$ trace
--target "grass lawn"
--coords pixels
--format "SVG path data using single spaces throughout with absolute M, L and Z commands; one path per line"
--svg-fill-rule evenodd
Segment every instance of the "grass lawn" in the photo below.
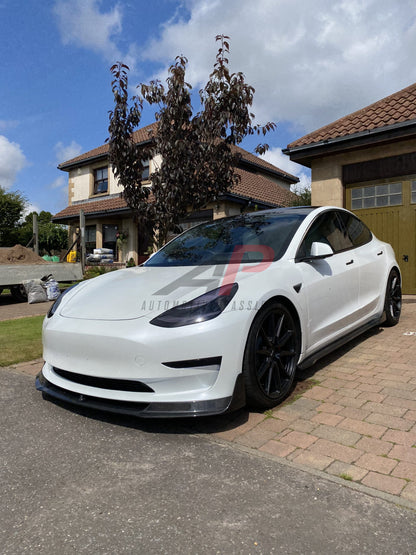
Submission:
M 42 344 L 41 335 L 44 316 L 38 316 L 2 321 L 0 323 L 0 366 L 6 366 L 17 363 L 41 358 L 42 354 Z

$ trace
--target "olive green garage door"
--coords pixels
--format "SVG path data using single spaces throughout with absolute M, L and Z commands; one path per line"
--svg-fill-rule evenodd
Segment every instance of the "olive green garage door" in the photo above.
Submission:
M 379 180 L 375 182 L 354 183 L 346 186 L 346 207 L 351 210 L 366 223 L 378 238 L 391 244 L 394 249 L 402 274 L 403 284 L 402 288 L 404 294 L 416 294 L 416 176 Z

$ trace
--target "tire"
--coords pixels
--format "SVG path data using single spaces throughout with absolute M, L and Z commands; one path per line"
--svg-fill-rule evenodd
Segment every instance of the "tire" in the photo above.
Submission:
M 27 300 L 27 295 L 24 286 L 21 284 L 17 285 L 14 285 L 10 287 L 11 294 L 13 298 L 17 301 L 22 302 L 26 302 Z
M 395 326 L 399 321 L 401 312 L 402 300 L 401 288 L 400 273 L 394 268 L 390 273 L 387 283 L 385 301 L 384 309 L 385 315 L 385 319 L 382 325 L 389 327 Z
M 284 305 L 277 301 L 271 303 L 264 307 L 254 320 L 248 336 L 244 357 L 243 369 L 246 391 L 247 404 L 253 408 L 266 409 L 274 407 L 286 397 L 291 390 L 300 353 L 300 333 L 294 317 L 290 310 Z

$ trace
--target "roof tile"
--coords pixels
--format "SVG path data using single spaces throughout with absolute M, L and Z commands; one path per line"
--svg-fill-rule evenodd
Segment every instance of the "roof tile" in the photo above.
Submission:
M 300 147 L 317 143 L 324 141 L 384 127 L 400 122 L 404 122 L 416 120 L 416 82 L 406 88 L 376 102 L 306 135 L 293 142 L 288 145 L 288 149 Z

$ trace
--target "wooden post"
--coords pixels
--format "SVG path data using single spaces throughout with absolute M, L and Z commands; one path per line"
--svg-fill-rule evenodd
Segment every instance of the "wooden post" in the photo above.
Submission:
M 80 210 L 80 239 L 81 259 L 82 271 L 84 274 L 85 268 L 86 251 L 85 246 L 85 215 L 83 210 Z
M 33 215 L 33 234 L 34 240 L 33 249 L 35 253 L 35 254 L 39 255 L 39 239 L 38 220 L 38 216 L 36 212 L 34 212 Z

